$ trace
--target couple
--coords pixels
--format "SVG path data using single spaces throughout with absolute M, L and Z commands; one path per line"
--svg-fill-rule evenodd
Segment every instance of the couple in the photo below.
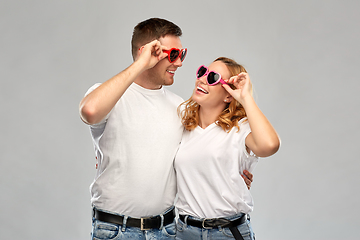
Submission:
M 181 66 L 187 52 L 182 46 L 180 38 L 182 31 L 177 25 L 164 19 L 152 18 L 138 24 L 134 29 L 132 40 L 132 53 L 134 61 L 129 67 L 102 84 L 97 84 L 90 88 L 80 103 L 80 114 L 83 121 L 90 125 L 95 150 L 96 168 L 96 176 L 90 187 L 93 210 L 92 239 L 172 239 L 176 238 L 181 239 L 201 239 L 205 233 L 216 239 L 226 238 L 253 239 L 248 213 L 252 211 L 252 199 L 245 182 L 251 182 L 252 176 L 249 172 L 244 180 L 241 175 L 245 169 L 251 171 L 258 157 L 265 157 L 275 153 L 279 146 L 279 140 L 275 131 L 256 105 L 251 95 L 251 83 L 248 75 L 242 66 L 227 58 L 219 58 L 208 66 L 201 66 L 198 71 L 193 95 L 185 104 L 180 97 L 162 87 L 173 83 L 176 70 Z M 179 219 L 175 227 L 174 214 L 174 198 L 178 194 L 176 205 L 179 212 Z

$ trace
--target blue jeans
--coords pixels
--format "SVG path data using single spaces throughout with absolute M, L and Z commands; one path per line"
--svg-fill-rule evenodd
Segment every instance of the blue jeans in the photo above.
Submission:
M 111 223 L 103 222 L 93 218 L 92 231 L 91 236 L 91 240 L 123 240 L 121 239 L 144 240 L 156 239 L 163 240 L 174 240 L 176 231 L 175 221 L 172 223 L 162 227 L 161 229 L 142 230 L 136 227 L 130 227 L 126 226 L 126 221 L 125 219 L 123 226 Z M 164 214 L 171 210 L 171 209 L 164 213 Z
M 188 225 L 179 219 L 176 225 L 177 230 L 176 235 L 176 239 L 181 240 L 214 240 L 212 239 L 221 240 L 225 240 L 234 239 L 234 238 L 229 228 L 224 228 L 220 227 L 211 229 L 200 228 Z M 255 240 L 255 236 L 250 223 L 250 217 L 245 222 L 237 227 L 242 236 L 244 240 Z M 239 214 L 225 219 L 235 220 L 241 217 L 244 214 Z M 197 218 L 190 216 L 188 218 L 201 221 L 202 219 Z M 184 221 L 186 222 L 186 217 Z

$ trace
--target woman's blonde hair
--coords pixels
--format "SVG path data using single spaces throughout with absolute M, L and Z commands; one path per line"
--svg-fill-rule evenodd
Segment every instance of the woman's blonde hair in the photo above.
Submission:
M 239 131 L 238 121 L 247 116 L 244 108 L 239 102 L 234 99 L 229 103 L 227 103 L 225 108 L 219 116 L 215 123 L 219 126 L 225 131 L 228 132 L 235 126 Z M 198 126 L 199 122 L 199 105 L 191 98 L 181 104 L 178 108 L 178 112 L 181 118 L 182 124 L 184 125 L 185 129 L 190 131 L 194 129 Z M 227 67 L 231 74 L 232 77 L 242 72 L 247 72 L 244 67 L 233 60 L 225 57 L 219 57 L 213 62 L 219 61 L 223 62 Z M 184 108 L 181 112 L 180 109 L 183 105 Z M 234 89 L 236 87 L 230 86 Z

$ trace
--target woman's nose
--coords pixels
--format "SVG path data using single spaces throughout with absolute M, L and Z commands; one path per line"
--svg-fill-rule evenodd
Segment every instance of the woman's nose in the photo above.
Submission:
M 203 84 L 206 84 L 207 86 L 207 82 L 206 78 L 207 80 L 207 75 L 205 75 L 197 79 Z

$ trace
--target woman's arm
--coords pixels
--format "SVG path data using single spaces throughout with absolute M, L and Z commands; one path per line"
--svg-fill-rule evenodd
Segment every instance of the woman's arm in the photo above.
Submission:
M 278 136 L 275 130 L 266 117 L 261 111 L 256 104 L 252 97 L 245 100 L 243 105 L 245 109 L 251 130 L 251 133 L 247 137 L 245 141 L 247 147 L 252 151 L 259 157 L 267 157 L 272 155 L 278 151 L 280 145 L 280 141 Z
M 245 141 L 247 147 L 252 151 L 259 157 L 266 157 L 271 155 L 277 152 L 279 148 L 280 144 L 280 140 L 275 130 L 266 117 L 261 111 L 255 102 L 251 94 L 252 88 L 251 82 L 248 73 L 243 72 L 229 79 L 228 82 L 234 85 L 238 89 L 232 90 L 228 85 L 224 84 L 223 86 L 237 101 L 241 103 L 244 108 L 246 112 L 249 124 L 251 129 L 251 133 L 247 137 Z

